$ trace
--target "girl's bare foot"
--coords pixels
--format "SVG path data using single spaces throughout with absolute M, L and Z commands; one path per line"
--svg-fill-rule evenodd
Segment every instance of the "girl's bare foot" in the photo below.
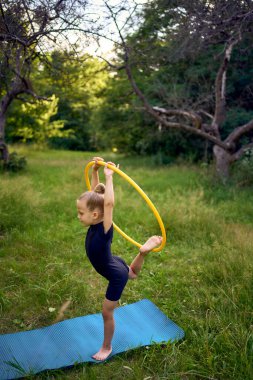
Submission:
M 106 349 L 102 347 L 96 354 L 92 356 L 92 358 L 98 361 L 102 361 L 106 359 L 107 359 L 107 357 L 111 354 L 112 350 L 112 348 L 108 349 Z
M 141 246 L 140 251 L 141 254 L 144 254 L 149 252 L 153 249 L 158 246 L 162 243 L 162 237 L 160 236 L 152 236 Z

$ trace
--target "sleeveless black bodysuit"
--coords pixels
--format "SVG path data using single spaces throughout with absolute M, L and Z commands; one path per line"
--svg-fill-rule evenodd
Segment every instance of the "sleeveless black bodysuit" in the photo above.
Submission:
M 109 281 L 108 287 L 106 293 L 106 299 L 113 301 L 118 301 L 128 280 L 129 267 L 127 265 L 124 260 L 117 256 L 113 256 L 111 252 L 111 246 L 113 235 L 113 224 L 110 228 L 106 234 L 104 230 L 103 222 L 90 226 L 87 233 L 85 243 L 85 247 L 87 255 L 89 259 L 95 270 Z

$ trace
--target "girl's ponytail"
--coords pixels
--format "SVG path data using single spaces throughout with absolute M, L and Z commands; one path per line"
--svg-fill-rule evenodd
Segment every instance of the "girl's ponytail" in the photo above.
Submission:
M 104 198 L 103 194 L 105 193 L 105 185 L 101 183 L 100 183 L 96 185 L 96 187 L 91 191 L 87 191 L 80 196 L 78 200 L 85 200 L 86 202 L 87 207 L 90 211 L 94 211 L 97 207 L 100 211 L 102 215 L 104 212 Z
M 102 183 L 98 183 L 100 184 L 97 184 L 94 190 L 94 192 L 100 194 L 104 194 L 105 192 L 105 185 Z

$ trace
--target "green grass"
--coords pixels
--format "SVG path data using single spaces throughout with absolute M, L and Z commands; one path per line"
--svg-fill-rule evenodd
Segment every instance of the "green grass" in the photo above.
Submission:
M 222 187 L 209 180 L 205 169 L 184 165 L 157 168 L 146 159 L 126 158 L 112 154 L 104 154 L 105 159 L 113 160 L 143 188 L 160 212 L 168 234 L 168 242 L 163 252 L 149 256 L 138 280 L 128 284 L 121 301 L 124 305 L 147 297 L 173 320 L 185 330 L 185 339 L 173 345 L 156 345 L 131 351 L 114 357 L 107 363 L 100 365 L 83 364 L 65 371 L 51 371 L 37 375 L 36 379 L 134 379 L 138 380 L 173 379 L 225 379 L 247 380 L 253 378 L 252 296 L 253 284 L 253 195 L 252 188 Z M 48 325 L 54 322 L 58 309 L 68 299 L 72 303 L 64 315 L 68 318 L 100 312 L 106 285 L 106 281 L 94 272 L 85 255 L 83 245 L 85 234 L 76 217 L 75 200 L 84 189 L 83 168 L 92 154 L 79 152 L 43 151 L 20 148 L 19 153 L 27 155 L 28 169 L 20 174 L 0 174 L 0 324 L 1 334 L 32 329 Z M 159 227 L 151 212 L 133 189 L 120 177 L 114 176 L 116 197 L 115 222 L 139 242 L 143 242 L 152 234 L 159 234 Z M 114 232 L 113 252 L 130 263 L 136 253 L 136 249 Z

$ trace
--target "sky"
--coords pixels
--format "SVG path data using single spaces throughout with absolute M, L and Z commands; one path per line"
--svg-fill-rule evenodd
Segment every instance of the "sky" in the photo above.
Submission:
M 88 20 L 94 21 L 94 24 L 102 23 L 104 25 L 108 25 L 100 32 L 104 35 L 113 40 L 118 41 L 119 37 L 116 27 L 111 18 L 108 10 L 105 5 L 105 0 L 92 0 L 87 8 L 87 16 Z M 123 26 L 123 33 L 126 28 L 124 26 L 126 21 L 129 16 L 131 10 L 137 4 L 139 11 L 143 4 L 148 2 L 145 0 L 108 0 L 107 3 L 115 10 L 120 8 L 121 10 L 117 17 L 117 22 L 121 29 Z M 84 47 L 85 51 L 93 55 L 99 55 L 103 56 L 107 58 L 112 56 L 113 42 L 108 39 L 104 38 L 99 38 L 99 45 L 94 41 L 90 40 L 89 45 Z M 70 38 L 73 43 L 76 39 L 76 36 L 74 34 Z
M 119 35 L 110 13 L 105 4 L 107 4 L 115 11 L 120 9 L 117 15 L 117 23 L 123 35 L 127 33 L 126 21 L 133 10 L 136 6 L 139 11 L 145 3 L 146 3 L 150 0 L 88 0 L 88 5 L 84 10 L 80 8 L 80 14 L 85 17 L 85 21 L 77 27 L 87 30 L 92 25 L 96 26 L 103 25 L 103 27 L 99 33 L 106 37 L 97 38 L 97 43 L 91 34 L 87 40 L 85 37 L 84 33 L 77 31 L 68 31 L 65 38 L 58 33 L 55 36 L 55 42 L 47 39 L 41 41 L 40 50 L 46 52 L 56 48 L 70 50 L 77 43 L 79 53 L 84 54 L 86 53 L 109 60 L 115 56 L 113 52 L 114 41 L 120 41 Z M 128 33 L 134 30 L 137 25 L 136 21 L 128 31 Z M 131 15 L 135 15 L 133 11 Z

